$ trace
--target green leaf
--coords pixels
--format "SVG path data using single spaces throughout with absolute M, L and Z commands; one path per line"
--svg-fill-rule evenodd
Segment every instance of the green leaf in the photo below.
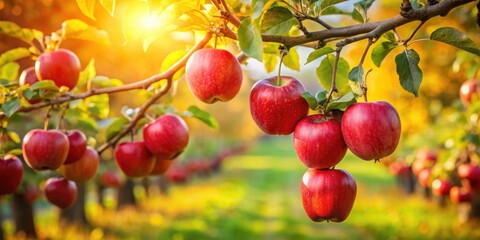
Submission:
M 283 64 L 287 67 L 293 70 L 300 71 L 300 58 L 296 48 L 291 48 L 286 56 L 284 56 L 283 60 Z
M 102 94 L 100 95 L 92 96 L 84 100 L 84 103 L 87 107 L 90 114 L 98 118 L 104 118 L 108 117 L 109 113 L 109 98 L 108 94 Z
M 326 102 L 328 95 L 329 92 L 325 90 L 320 90 L 315 96 L 316 101 L 321 105 L 322 105 Z
M 397 41 L 397 40 L 394 33 L 391 31 L 385 33 L 381 36 L 383 37 L 390 41 L 391 42 L 396 43 Z
M 430 39 L 433 40 L 442 42 L 456 47 L 479 56 L 480 56 L 480 50 L 474 42 L 469 38 L 468 38 L 466 34 L 454 28 L 448 27 L 443 27 L 436 30 L 431 34 Z
M 316 99 L 312 94 L 308 92 L 303 92 L 301 96 L 306 100 L 309 105 L 310 109 L 313 110 L 317 110 L 319 106 L 319 104 Z
M 13 49 L 7 51 L 0 55 L 0 67 L 7 63 L 7 62 L 11 62 L 16 61 L 23 58 L 31 56 L 31 54 L 29 50 L 26 48 L 21 47 Z
M 6 102 L 2 105 L 2 110 L 5 114 L 7 117 L 11 117 L 20 107 L 20 99 L 16 98 L 14 99 L 12 99 Z
M 114 16 L 115 7 L 116 3 L 116 0 L 99 0 L 101 4 L 104 8 L 104 9 L 108 11 L 111 16 Z
M 316 70 L 316 73 L 321 85 L 325 89 L 330 89 L 331 87 L 332 76 L 333 72 L 333 68 L 335 60 L 335 56 L 330 53 L 327 57 L 322 60 L 319 66 Z M 350 68 L 348 63 L 344 58 L 340 58 L 338 63 L 336 79 L 336 85 L 340 95 L 347 93 L 349 88 L 348 79 L 348 73 L 350 72 Z
M 353 19 L 361 23 L 365 23 L 369 21 L 367 14 L 368 10 L 372 4 L 373 4 L 374 0 L 362 0 L 354 4 L 354 9 L 352 13 L 352 15 Z
M 19 144 L 21 143 L 21 140 L 19 134 L 13 131 L 8 131 L 7 134 L 11 141 L 12 140 L 14 143 Z
M 12 149 L 7 152 L 7 154 L 18 156 L 22 155 L 23 152 L 22 149 L 18 148 L 14 148 L 16 149 Z
M 126 118 L 123 117 L 119 118 L 115 118 L 107 128 L 106 131 L 106 137 L 107 141 L 114 137 L 115 136 L 122 131 L 129 122 L 130 121 Z
M 178 50 L 169 54 L 162 62 L 160 71 L 163 72 L 165 71 L 176 63 L 183 57 L 187 54 L 187 51 L 185 50 Z M 183 75 L 185 71 L 185 67 L 183 67 L 175 73 L 172 79 L 175 80 L 176 80 L 180 79 Z
M 352 68 L 348 76 L 349 79 L 355 82 L 362 82 L 363 80 L 364 71 L 363 67 L 359 66 L 355 66 L 357 67 Z
M 39 31 L 34 29 L 22 28 L 16 24 L 12 22 L 8 21 L 0 21 L 0 33 L 4 34 L 11 37 L 19 39 L 27 43 L 32 43 L 34 39 L 37 39 L 41 41 L 43 37 L 43 33 Z
M 333 48 L 329 47 L 324 47 L 319 49 L 318 49 L 310 53 L 305 64 L 307 64 L 325 55 L 336 51 Z
M 94 16 L 94 11 L 96 0 L 76 0 L 77 4 L 84 15 L 94 20 L 96 20 Z
M 103 87 L 109 87 L 122 86 L 123 84 L 123 82 L 121 80 L 117 79 L 111 79 L 105 76 L 96 76 L 91 80 L 92 84 L 93 85 Z
M 386 41 L 376 45 L 375 46 L 372 51 L 371 56 L 372 60 L 377 67 L 380 67 L 381 64 L 385 58 L 395 47 L 400 46 L 396 43 L 395 43 L 388 41 Z
M 339 3 L 341 3 L 346 1 L 348 0 L 324 0 L 322 2 L 321 0 L 320 8 L 320 12 L 322 16 L 323 11 Z
M 100 30 L 94 27 L 89 25 L 81 20 L 77 19 L 71 19 L 63 22 L 62 25 L 62 37 L 65 39 L 72 39 L 85 40 L 94 42 L 105 45 L 110 45 L 110 41 L 108 33 L 104 30 Z
M 268 9 L 277 1 L 275 0 L 253 0 L 252 2 L 253 10 L 251 16 L 253 23 L 254 21 L 255 26 L 259 26 L 259 24 L 258 23 L 266 9 Z
M 193 117 L 203 122 L 209 126 L 214 129 L 218 129 L 219 126 L 218 123 L 213 116 L 209 113 L 203 110 L 202 110 L 196 106 L 190 106 L 187 110 L 187 111 L 186 115 L 189 116 Z
M 419 88 L 423 78 L 423 74 L 421 70 L 418 65 L 420 60 L 418 53 L 413 49 L 411 50 L 407 50 L 396 56 L 395 60 L 396 64 L 396 71 L 400 78 L 400 83 L 403 88 L 407 91 L 413 93 L 417 98 Z
M 240 49 L 248 56 L 257 59 L 258 61 L 262 61 L 263 44 L 262 39 L 261 33 L 258 29 L 254 27 L 250 19 L 251 18 L 245 18 L 241 23 L 238 29 L 238 38 Z
M 273 7 L 268 10 L 264 15 L 261 25 L 261 33 L 269 35 L 287 35 L 292 27 L 299 24 L 298 20 L 294 17 L 290 10 L 284 7 Z
M 43 80 L 38 82 L 37 82 L 30 87 L 30 90 L 34 91 L 37 90 L 56 91 L 56 93 L 59 89 L 53 81 L 49 80 Z
M 0 79 L 4 79 L 12 81 L 15 81 L 17 78 L 18 80 L 18 75 L 20 67 L 18 63 L 14 62 L 9 62 L 0 67 Z
M 88 84 L 96 75 L 95 60 L 93 59 L 92 58 L 82 72 L 80 73 L 78 82 L 77 86 L 78 88 L 82 88 L 84 86 L 88 85 Z
M 335 109 L 338 109 L 343 111 L 346 110 L 347 107 L 356 102 L 355 95 L 351 92 L 349 92 L 342 97 L 338 99 L 332 99 L 332 101 L 328 104 L 327 108 L 327 112 L 328 111 Z
M 341 9 L 337 7 L 333 6 L 322 11 L 321 15 L 351 15 L 351 12 L 348 12 Z

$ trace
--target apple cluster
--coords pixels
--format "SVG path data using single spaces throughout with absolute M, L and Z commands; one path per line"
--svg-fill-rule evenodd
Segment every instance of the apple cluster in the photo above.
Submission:
M 250 95 L 250 109 L 253 120 L 264 133 L 275 135 L 288 135 L 293 133 L 293 144 L 298 157 L 303 164 L 309 168 L 303 177 L 301 185 L 302 204 L 307 214 L 313 221 L 328 221 L 341 222 L 347 218 L 353 206 L 355 199 L 357 187 L 354 179 L 346 170 L 333 169 L 344 157 L 349 148 L 353 154 L 365 160 L 380 159 L 393 153 L 399 142 L 401 127 L 399 115 L 393 106 L 384 101 L 358 103 L 354 103 L 348 107 L 344 113 L 338 109 L 322 114 L 308 115 L 309 109 L 309 104 L 302 96 L 305 90 L 301 82 L 290 76 L 275 76 L 258 81 L 252 88 Z
M 55 170 L 63 176 L 61 177 L 54 177 L 47 180 L 45 188 L 45 194 L 48 201 L 61 208 L 66 208 L 72 205 L 76 201 L 77 183 L 83 183 L 93 178 L 95 175 L 99 166 L 99 156 L 96 150 L 88 146 L 86 137 L 80 130 L 72 130 L 67 132 L 63 132 L 58 130 L 47 130 L 35 129 L 28 132 L 24 137 L 22 143 L 22 150 L 24 159 L 28 166 L 37 171 Z
M 184 149 L 188 144 L 189 138 L 189 130 L 184 120 L 178 116 L 173 114 L 164 114 L 151 123 L 147 124 L 143 129 L 143 141 L 139 141 L 123 142 L 116 146 L 114 154 L 115 160 L 117 165 L 126 176 L 131 177 L 144 177 L 150 175 L 161 175 L 165 173 L 176 157 L 182 153 Z

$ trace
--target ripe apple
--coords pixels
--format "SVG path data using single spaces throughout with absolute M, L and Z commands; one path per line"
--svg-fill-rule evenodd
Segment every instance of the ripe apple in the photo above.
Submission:
M 45 195 L 48 201 L 53 204 L 63 209 L 67 208 L 73 205 L 76 200 L 77 196 L 77 185 L 72 181 L 63 178 L 53 177 L 47 180 L 45 187 Z
M 393 106 L 387 102 L 383 101 L 375 102 L 362 102 L 354 103 L 346 109 L 342 118 L 342 133 L 345 141 L 348 147 L 354 154 L 362 159 L 367 160 L 379 159 L 387 156 L 394 152 L 399 142 L 401 131 L 401 124 L 399 116 L 397 112 Z
M 422 149 L 417 152 L 415 160 L 412 165 L 412 170 L 414 174 L 414 175 L 418 176 L 418 175 L 421 171 L 422 170 L 428 168 L 432 168 L 435 164 L 437 162 L 438 154 L 431 150 L 426 149 Z
M 169 181 L 175 183 L 183 183 L 187 181 L 188 179 L 188 172 L 184 167 L 177 165 L 173 165 L 175 166 L 171 166 L 166 173 L 166 176 Z
M 65 162 L 69 149 L 69 141 L 67 136 L 63 132 L 56 130 L 45 130 L 35 129 L 30 131 L 24 136 L 22 146 L 23 155 L 27 165 L 34 169 L 39 171 L 46 170 L 56 170 Z
M 149 174 L 149 175 L 153 176 L 157 176 L 162 175 L 168 170 L 172 163 L 173 163 L 174 159 L 158 159 L 158 157 L 155 161 L 155 164 L 152 170 Z
M 37 60 L 35 64 L 35 69 L 37 77 L 40 81 L 45 80 L 52 80 L 58 87 L 65 86 L 69 88 L 69 89 L 73 89 L 77 84 L 81 68 L 80 62 L 77 56 L 72 52 L 68 50 L 64 49 L 60 49 L 55 51 L 47 51 L 41 54 Z
M 121 186 L 122 184 L 122 179 L 120 175 L 117 171 L 112 170 L 108 170 L 104 172 L 103 172 L 100 177 L 100 182 L 103 186 L 108 187 L 117 188 Z
M 243 75 L 241 67 L 236 57 L 226 50 L 209 48 L 211 49 L 202 49 L 197 51 L 191 56 L 187 62 L 185 71 L 187 83 L 194 96 L 203 102 L 211 104 L 217 101 L 228 101 L 235 97 L 241 88 Z
M 68 131 L 67 135 L 70 145 L 66 161 L 65 160 L 64 165 L 70 164 L 75 162 L 79 160 L 85 153 L 87 148 L 87 141 L 86 136 L 80 131 L 78 130 Z
M 430 185 L 432 170 L 428 168 L 421 170 L 420 173 L 418 175 L 418 181 L 420 185 L 426 188 L 430 186 Z
M 295 150 L 300 160 L 309 168 L 324 169 L 333 167 L 342 160 L 346 153 L 347 147 L 342 135 L 340 122 L 335 119 L 325 119 L 324 115 L 320 114 L 316 114 L 304 118 L 297 124 L 294 131 L 293 140 Z
M 464 82 L 461 86 L 460 91 L 460 98 L 464 106 L 468 106 L 471 102 L 473 97 L 474 95 L 477 99 L 480 95 L 479 96 L 480 87 L 479 89 L 480 84 L 480 80 L 469 80 Z
M 39 80 L 36 75 L 35 69 L 34 67 L 30 67 L 22 71 L 22 72 L 19 79 L 19 85 L 22 86 L 28 84 L 31 86 L 37 82 L 39 81 Z M 39 102 L 42 100 L 38 98 L 31 98 L 33 99 L 28 99 L 28 101 L 30 104 L 34 104 Z
M 124 142 L 120 144 L 116 147 L 114 152 L 116 164 L 122 171 L 126 176 L 131 177 L 140 177 L 147 176 L 152 170 L 155 164 L 154 157 L 149 151 L 145 145 L 144 141 L 137 141 L 135 142 Z
M 388 167 L 391 174 L 398 177 L 405 177 L 409 175 L 410 171 L 411 171 L 409 166 L 403 161 L 396 161 L 392 163 L 388 166 Z
M 99 156 L 96 150 L 90 147 L 87 147 L 85 153 L 80 159 L 73 163 L 66 165 L 61 166 L 58 170 L 66 179 L 71 180 L 77 183 L 83 183 L 93 178 L 95 175 L 99 166 Z
M 5 195 L 15 193 L 20 184 L 23 176 L 24 169 L 23 165 L 20 159 L 13 155 L 6 155 L 2 158 L 0 158 L 0 195 Z
M 164 114 L 152 123 L 146 125 L 143 130 L 143 136 L 145 144 L 149 151 L 154 154 L 157 158 L 166 159 L 172 159 L 181 153 L 188 144 L 189 138 L 189 130 L 184 120 L 178 116 L 173 114 Z
M 438 179 L 438 178 L 432 181 L 432 193 L 438 196 L 444 196 L 449 195 L 452 185 L 449 180 L 443 179 Z
M 458 166 L 457 173 L 460 178 L 462 178 L 466 179 L 470 181 L 480 181 L 480 167 L 477 165 L 473 163 L 465 163 L 467 164 L 462 164 Z
M 27 186 L 24 193 L 25 198 L 28 202 L 32 202 L 31 203 L 35 201 L 40 197 L 41 193 L 40 189 L 35 185 L 27 185 Z
M 450 199 L 453 203 L 457 204 L 461 202 L 471 202 L 472 200 L 473 195 L 471 191 L 468 189 L 462 187 L 454 186 L 450 189 Z
M 347 218 L 353 206 L 355 200 L 357 188 L 356 183 L 352 176 L 346 170 L 332 169 L 322 170 L 312 169 L 308 169 L 303 176 L 300 190 L 301 190 L 302 201 L 304 209 L 307 214 L 312 221 L 319 222 L 326 220 L 336 222 L 342 222 Z
M 294 131 L 296 124 L 308 114 L 309 108 L 308 104 L 305 99 L 301 96 L 305 91 L 302 83 L 293 77 L 283 76 L 280 77 L 280 84 L 276 76 L 261 80 L 255 83 L 250 94 L 250 110 L 253 120 L 262 131 L 268 134 L 277 135 L 289 135 Z

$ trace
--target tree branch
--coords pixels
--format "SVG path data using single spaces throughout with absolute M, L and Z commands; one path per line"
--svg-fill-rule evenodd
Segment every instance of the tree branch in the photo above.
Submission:
M 84 99 L 92 96 L 104 94 L 110 94 L 120 92 L 133 90 L 138 89 L 146 89 L 152 84 L 170 77 L 174 74 L 185 65 L 190 56 L 196 51 L 204 47 L 208 43 L 212 36 L 212 32 L 207 32 L 204 38 L 192 48 L 189 52 L 173 65 L 165 71 L 161 73 L 140 81 L 132 83 L 114 87 L 106 88 L 92 89 L 83 93 L 75 94 L 68 94 L 52 100 L 48 100 L 35 104 L 26 107 L 22 107 L 17 110 L 17 112 L 28 112 L 49 106 L 57 105 L 79 99 Z M 0 117 L 4 117 L 6 113 L 0 112 Z
M 265 42 L 275 42 L 283 44 L 288 48 L 316 41 L 328 42 L 330 39 L 347 38 L 359 35 L 366 34 L 362 38 L 353 40 L 359 40 L 369 38 L 377 38 L 387 31 L 414 21 L 425 21 L 437 16 L 444 16 L 451 10 L 457 7 L 475 1 L 473 0 L 445 0 L 433 6 L 426 6 L 420 9 L 413 9 L 406 14 L 403 14 L 408 17 L 398 15 L 385 20 L 343 27 L 333 28 L 314 32 L 310 32 L 310 36 L 297 36 L 293 37 L 289 36 L 269 35 L 263 35 L 261 39 Z

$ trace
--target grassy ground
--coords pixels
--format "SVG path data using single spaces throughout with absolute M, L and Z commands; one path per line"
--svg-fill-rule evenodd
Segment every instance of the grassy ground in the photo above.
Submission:
M 141 200 L 141 211 L 128 209 L 118 213 L 113 210 L 104 210 L 93 204 L 89 204 L 88 211 L 89 217 L 94 227 L 88 230 L 74 229 L 59 229 L 56 225 L 55 212 L 49 211 L 38 216 L 40 235 L 54 239 L 175 239 L 310 239 L 480 239 L 480 229 L 474 225 L 458 224 L 454 206 L 450 205 L 443 210 L 433 201 L 428 202 L 418 196 L 404 196 L 395 184 L 395 180 L 382 165 L 363 161 L 348 154 L 337 168 L 348 170 L 358 182 L 358 192 L 356 202 L 349 218 L 344 223 L 315 223 L 310 221 L 302 209 L 299 187 L 301 178 L 306 169 L 297 159 L 289 138 L 278 137 L 260 143 L 248 155 L 234 157 L 227 161 L 222 173 L 203 179 L 196 179 L 186 185 L 171 187 L 168 197 L 153 193 L 153 197 Z

